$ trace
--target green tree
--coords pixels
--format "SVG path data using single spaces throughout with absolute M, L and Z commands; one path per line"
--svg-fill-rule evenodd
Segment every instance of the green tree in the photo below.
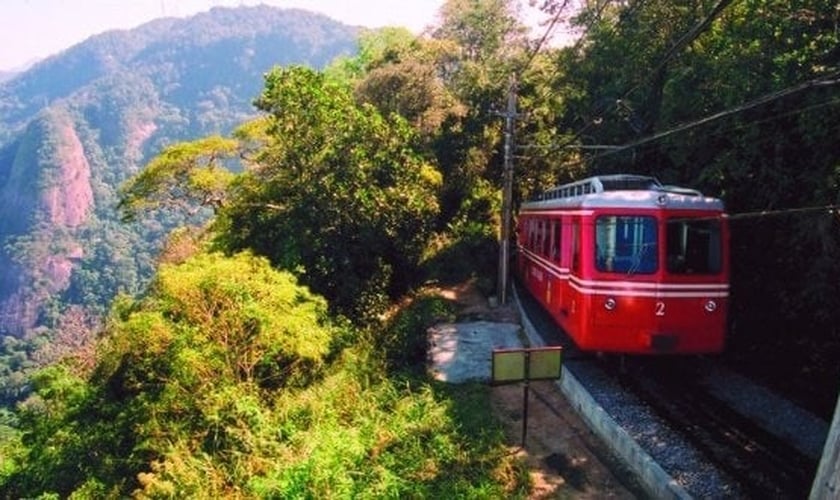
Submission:
M 377 31 L 362 39 L 360 60 L 365 71 L 356 84 L 355 96 L 360 103 L 372 103 L 383 114 L 397 113 L 411 123 L 428 143 L 439 135 L 444 124 L 449 120 L 456 120 L 465 114 L 465 108 L 446 85 L 442 73 L 448 62 L 456 60 L 455 44 L 445 41 L 420 38 L 407 38 L 411 33 L 405 32 L 402 37 L 387 31 L 383 31 L 380 36 Z
M 508 0 L 446 0 L 438 13 L 441 19 L 440 25 L 432 32 L 435 38 L 455 41 L 462 50 L 463 60 L 485 64 L 485 70 L 493 69 L 490 64 L 515 57 L 524 44 L 526 29 L 518 18 L 515 3 Z
M 414 134 L 406 122 L 397 116 L 384 117 L 369 105 L 356 105 L 348 87 L 329 81 L 324 75 L 305 68 L 274 69 L 266 78 L 266 86 L 256 105 L 270 115 L 260 135 L 268 141 L 253 159 L 255 166 L 236 179 L 230 204 L 221 213 L 220 226 L 221 241 L 231 249 L 250 248 L 286 269 L 295 270 L 312 289 L 328 298 L 332 306 L 356 319 L 370 317 L 368 313 L 381 311 L 388 299 L 411 284 L 416 276 L 416 269 L 437 212 L 437 191 L 441 181 L 439 173 L 413 150 Z
M 124 296 L 117 299 L 97 348 L 97 363 L 91 376 L 83 379 L 58 364 L 34 376 L 34 393 L 14 415 L 0 412 L 0 496 L 7 498 L 159 498 L 405 497 L 522 497 L 527 486 L 527 472 L 504 450 L 502 429 L 487 421 L 487 396 L 481 386 L 452 391 L 401 377 L 392 381 L 385 377 L 386 360 L 398 363 L 415 355 L 400 346 L 416 348 L 431 318 L 446 311 L 445 305 L 431 299 L 397 317 L 379 342 L 329 319 L 326 302 L 299 285 L 291 273 L 274 270 L 266 259 L 243 253 L 231 257 L 204 253 L 177 264 L 163 264 L 148 294 L 138 301 Z
M 276 431 L 262 425 L 267 423 L 267 398 L 275 389 L 305 386 L 320 376 L 326 360 L 339 338 L 339 329 L 328 320 L 326 302 L 298 285 L 291 275 L 273 270 L 266 260 L 243 254 L 228 259 L 216 254 L 201 254 L 180 265 L 164 265 L 155 279 L 151 294 L 139 302 L 121 299 L 98 346 L 98 363 L 88 382 L 58 364 L 33 377 L 34 395 L 21 406 L 20 424 L 25 452 L 17 456 L 18 469 L 3 471 L 2 494 L 8 497 L 31 497 L 46 493 L 126 496 L 139 487 L 154 497 L 171 489 L 184 494 L 206 492 L 227 497 L 231 481 L 243 484 L 256 466 L 248 457 L 269 434 Z M 204 454 L 212 457 L 210 463 L 201 461 Z M 210 470 L 192 469 L 206 465 Z
M 205 207 L 217 211 L 224 205 L 227 187 L 234 175 L 225 167 L 224 162 L 236 156 L 238 144 L 235 140 L 223 138 L 219 136 L 210 136 L 196 141 L 180 143 L 167 147 L 157 156 L 136 176 L 132 178 L 121 187 L 119 207 L 125 220 L 133 220 L 139 211 L 166 208 L 173 210 L 180 210 L 190 213 L 201 207 Z
M 441 71 L 446 87 L 466 109 L 464 116 L 445 122 L 443 132 L 437 137 L 433 147 L 446 181 L 441 203 L 443 220 L 481 218 L 485 224 L 494 224 L 492 215 L 496 210 L 467 213 L 462 210 L 480 207 L 495 208 L 497 202 L 491 199 L 481 198 L 482 189 L 473 191 L 473 187 L 488 183 L 492 186 L 501 187 L 503 158 L 503 119 L 493 111 L 502 109 L 507 100 L 510 78 L 525 58 L 527 46 L 524 27 L 516 17 L 513 2 L 501 0 L 464 1 L 452 0 L 444 4 L 439 12 L 440 24 L 432 33 L 433 39 L 454 44 L 455 48 L 450 50 L 459 57 L 444 59 Z

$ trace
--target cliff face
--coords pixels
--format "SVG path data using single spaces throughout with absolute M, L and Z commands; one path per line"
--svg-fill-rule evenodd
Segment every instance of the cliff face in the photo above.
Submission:
M 0 85 L 0 335 L 24 336 L 37 327 L 59 324 L 63 312 L 78 306 L 97 314 L 105 311 L 116 293 L 140 294 L 153 272 L 156 252 L 169 230 L 187 221 L 165 213 L 129 226 L 120 222 L 116 207 L 119 186 L 168 144 L 226 132 L 256 115 L 252 103 L 262 89 L 262 76 L 274 65 L 305 64 L 319 69 L 338 56 L 354 52 L 358 30 L 306 11 L 263 7 L 215 8 L 188 19 L 160 19 L 130 31 L 117 31 L 98 35 L 40 63 Z
M 93 207 L 93 196 L 90 181 L 91 177 L 90 166 L 85 156 L 84 150 L 72 123 L 65 115 L 55 125 L 56 154 L 54 159 L 57 168 L 54 174 L 55 183 L 43 190 L 40 199 L 40 206 L 46 213 L 47 220 L 54 226 L 72 228 L 79 227 Z
M 36 325 L 41 308 L 51 295 L 59 293 L 68 287 L 73 269 L 73 262 L 84 257 L 83 247 L 75 233 L 93 210 L 93 193 L 91 185 L 91 168 L 70 116 L 64 110 L 50 109 L 30 127 L 14 160 L 9 180 L 0 192 L 2 214 L 15 214 L 5 222 L 5 240 L 10 248 L 1 250 L 0 285 L 0 330 L 18 336 Z

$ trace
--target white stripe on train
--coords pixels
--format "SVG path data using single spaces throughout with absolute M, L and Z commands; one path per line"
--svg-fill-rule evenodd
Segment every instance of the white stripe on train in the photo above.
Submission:
M 596 295 L 634 296 L 641 297 L 666 298 L 728 297 L 730 285 L 725 283 L 690 284 L 672 283 L 658 283 L 631 281 L 601 280 L 583 280 L 570 274 L 570 270 L 553 265 L 548 261 L 530 252 L 526 252 L 529 258 L 534 261 L 545 271 L 562 280 L 568 280 L 572 288 L 582 293 Z

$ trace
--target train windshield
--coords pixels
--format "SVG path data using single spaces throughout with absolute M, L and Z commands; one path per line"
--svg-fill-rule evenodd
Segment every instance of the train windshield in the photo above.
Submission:
M 667 221 L 667 269 L 669 273 L 680 274 L 718 274 L 722 269 L 721 225 L 719 220 L 706 218 L 691 219 L 687 218 L 672 218 Z
M 596 266 L 599 271 L 630 274 L 639 273 L 647 274 L 656 272 L 658 259 L 657 236 L 657 225 L 655 217 L 645 216 L 601 216 L 596 219 Z

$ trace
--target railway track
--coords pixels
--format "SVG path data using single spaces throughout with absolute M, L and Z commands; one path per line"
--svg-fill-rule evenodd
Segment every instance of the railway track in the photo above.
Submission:
M 808 456 L 791 443 L 770 432 L 758 421 L 742 414 L 725 401 L 717 397 L 709 387 L 699 382 L 712 361 L 695 358 L 637 358 L 601 357 L 579 352 L 536 303 L 520 291 L 518 295 L 524 311 L 548 345 L 564 345 L 564 357 L 567 369 L 600 373 L 595 379 L 605 378 L 610 386 L 626 392 L 643 405 L 648 413 L 680 441 L 692 448 L 691 453 L 701 456 L 702 468 L 711 467 L 715 472 L 709 476 L 724 482 L 711 496 L 733 498 L 807 498 L 819 458 Z M 690 476 L 694 471 L 684 470 L 671 473 L 680 484 L 683 476 Z M 694 497 L 709 496 L 692 490 L 690 484 L 687 489 Z M 715 384 L 727 383 L 725 378 L 717 378 Z M 772 415 L 775 409 L 767 406 L 766 413 Z M 662 442 L 660 446 L 671 446 L 669 442 Z M 650 454 L 656 459 L 656 451 Z
M 622 386 L 631 391 L 653 410 L 655 414 L 692 444 L 724 474 L 736 482 L 740 493 L 747 498 L 807 498 L 818 462 L 806 456 L 793 445 L 769 432 L 756 422 L 742 415 L 714 396 L 704 387 L 696 383 L 698 372 L 705 362 L 647 360 L 644 364 L 637 365 L 623 371 L 614 367 L 610 370 Z

